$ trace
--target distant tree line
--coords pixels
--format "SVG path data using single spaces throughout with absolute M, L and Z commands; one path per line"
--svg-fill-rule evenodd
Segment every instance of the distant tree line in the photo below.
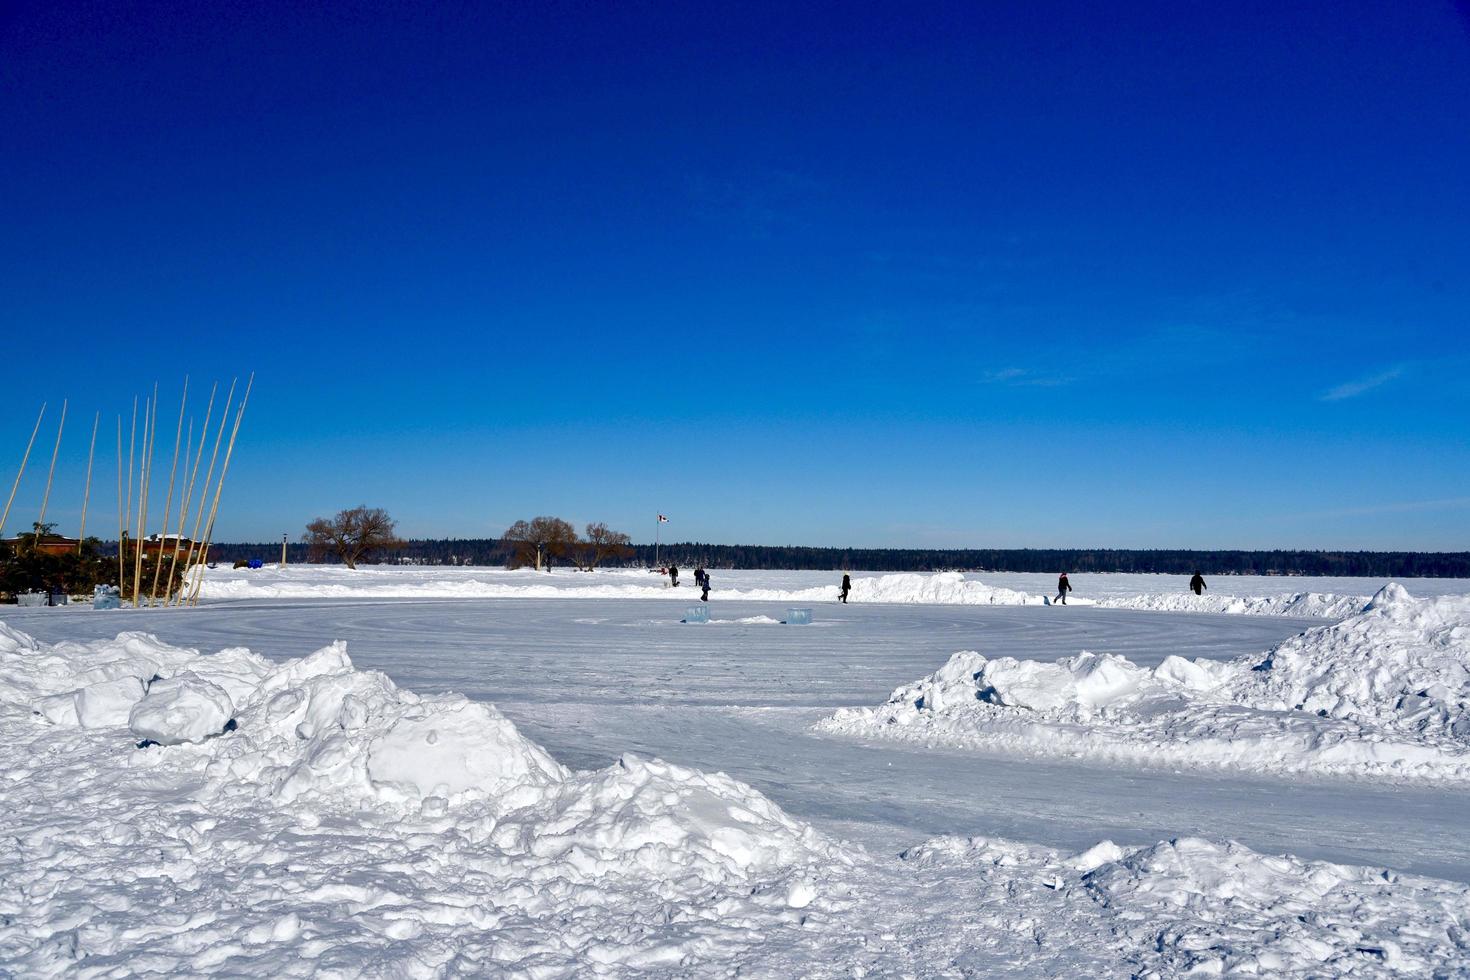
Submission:
M 685 542 L 662 544 L 658 551 L 658 563 L 694 567 L 782 570 L 793 569 L 887 571 L 970 571 L 1072 573 L 1124 572 L 1187 575 L 1197 570 L 1205 574 L 1275 574 L 1282 575 L 1470 578 L 1470 552 L 1380 552 L 1121 549 L 851 549 L 786 546 L 725 545 Z M 500 539 L 414 539 L 374 554 L 378 562 L 435 565 L 504 566 L 525 559 L 524 542 Z M 278 561 L 281 545 L 277 542 L 254 544 L 211 543 L 211 557 L 222 563 L 254 557 Z M 649 545 L 625 545 L 626 553 L 600 558 L 607 567 L 653 567 L 655 548 Z M 288 546 L 288 562 L 305 562 L 308 548 L 302 543 Z

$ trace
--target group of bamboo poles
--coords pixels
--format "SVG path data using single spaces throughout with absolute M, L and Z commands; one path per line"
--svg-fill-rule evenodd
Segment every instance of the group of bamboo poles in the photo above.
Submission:
M 212 386 L 197 445 L 194 438 L 194 419 L 190 415 L 187 438 L 184 426 L 188 405 L 189 379 L 184 377 L 168 483 L 147 604 L 159 605 L 159 588 L 178 487 L 177 522 L 162 605 L 198 605 L 203 575 L 189 570 L 206 565 L 226 476 L 253 384 L 252 373 L 237 406 L 234 401 L 238 379 L 232 379 L 214 437 L 202 486 L 198 484 L 199 469 L 208 442 L 219 383 Z M 144 583 L 144 553 L 152 498 L 157 425 L 162 409 L 156 382 L 150 396 L 144 398 L 141 430 L 136 396 L 133 400 L 125 471 L 123 457 L 123 415 L 117 415 L 117 452 L 118 582 L 125 595 L 131 566 L 131 600 L 135 608 L 143 603 Z M 66 420 L 67 404 L 64 399 L 48 476 L 36 526 L 43 528 Z M 0 520 L 2 534 L 46 411 L 43 403 Z M 85 533 L 100 412 L 94 416 L 78 538 L 79 554 Z M 185 581 L 177 591 L 172 587 L 181 559 Z M 217 479 L 214 474 L 222 443 L 226 446 Z M 187 551 L 182 546 L 192 517 Z M 227 426 L 230 430 L 228 442 L 223 439 Z

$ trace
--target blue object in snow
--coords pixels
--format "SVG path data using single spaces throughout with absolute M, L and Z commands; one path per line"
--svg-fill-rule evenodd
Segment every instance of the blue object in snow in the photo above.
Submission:
M 790 608 L 786 610 L 786 617 L 783 623 L 789 625 L 808 625 L 812 621 L 810 608 Z
M 709 619 L 708 606 L 701 604 L 687 607 L 686 608 L 685 616 L 682 622 L 687 623 L 708 623 Z
M 248 559 L 248 569 L 259 569 L 263 567 L 263 560 L 256 558 Z

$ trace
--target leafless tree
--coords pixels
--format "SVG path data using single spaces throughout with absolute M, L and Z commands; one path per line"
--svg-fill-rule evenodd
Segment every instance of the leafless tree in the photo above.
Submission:
M 518 521 L 511 525 L 502 536 L 503 540 L 514 542 L 516 546 L 509 563 L 512 568 L 534 565 L 539 569 L 544 559 L 549 569 L 551 557 L 568 554 L 577 540 L 575 529 L 566 521 L 556 517 L 541 516 L 528 521 Z
M 302 539 L 309 547 L 308 561 L 320 561 L 327 553 L 335 554 L 350 568 L 355 569 L 358 561 L 369 557 L 376 551 L 400 547 L 405 543 L 395 536 L 396 523 L 383 508 L 369 508 L 365 505 L 339 512 L 334 518 L 318 518 L 308 523 Z
M 612 558 L 623 558 L 632 554 L 631 539 L 626 533 L 615 531 L 602 522 L 586 524 L 584 537 L 574 542 L 567 553 L 580 570 L 589 571 L 599 566 L 602 561 Z

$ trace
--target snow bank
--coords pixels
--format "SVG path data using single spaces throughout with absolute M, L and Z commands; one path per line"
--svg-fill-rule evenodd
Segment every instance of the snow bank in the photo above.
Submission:
M 279 599 L 372 598 L 424 599 L 429 598 L 556 598 L 677 599 L 698 593 L 693 586 L 683 592 L 668 588 L 664 578 L 644 570 L 609 569 L 586 574 L 570 571 L 549 575 L 489 568 L 373 567 L 350 570 L 340 566 L 313 565 L 251 570 L 216 569 L 205 572 L 201 595 L 211 601 Z M 1117 583 L 1109 580 L 1107 592 L 1097 596 L 1072 594 L 1067 605 L 1182 612 L 1309 617 L 1339 619 L 1359 611 L 1368 597 L 1314 592 L 1244 596 L 1166 592 L 1116 593 Z M 1046 605 L 1050 595 L 996 586 L 963 572 L 854 575 L 850 601 L 856 603 L 975 605 Z M 836 602 L 838 595 L 835 573 L 815 572 L 775 576 L 726 571 L 712 594 L 713 600 L 788 603 Z M 1249 586 L 1264 589 L 1280 586 L 1280 578 Z M 1140 581 L 1156 587 L 1158 576 L 1139 576 Z M 823 584 L 792 588 L 802 581 L 821 580 Z M 1233 588 L 1245 585 L 1242 580 L 1230 579 Z
M 1169 657 L 1154 670 L 1140 667 L 1119 656 L 1086 652 L 1051 663 L 987 657 L 971 651 L 956 653 L 940 671 L 897 690 L 886 704 L 876 709 L 843 709 L 818 724 L 822 731 L 1147 764 L 1225 766 L 1275 772 L 1308 772 L 1411 779 L 1470 781 L 1470 596 L 1416 600 L 1391 583 L 1355 615 L 1340 623 L 1311 629 L 1278 645 L 1266 655 L 1224 663 Z
M 241 649 L 207 657 L 134 632 L 94 643 L 46 645 L 0 624 L 0 771 L 27 790 L 0 846 L 0 879 L 19 884 L 0 897 L 0 974 L 51 975 L 78 967 L 169 972 L 350 973 L 519 972 L 560 976 L 594 964 L 600 970 L 691 967 L 789 921 L 788 897 L 849 863 L 852 855 L 736 779 L 627 755 L 606 770 L 578 773 L 565 769 L 493 707 L 453 695 L 420 696 L 398 689 L 384 674 L 354 669 L 342 643 L 278 665 Z
M 1159 593 L 1103 598 L 1096 603 L 1105 607 L 1158 611 L 1281 616 L 1308 618 L 1340 619 L 1358 612 L 1369 599 L 1365 596 L 1312 593 L 1248 597 L 1212 594 L 1197 595 L 1187 593 Z
M 1238 843 L 1181 838 L 1145 847 L 1123 848 L 1107 840 L 1077 855 L 1003 839 L 944 837 L 904 851 L 904 861 L 927 872 L 978 876 L 996 901 L 976 903 L 976 929 L 1023 933 L 1040 951 L 1069 942 L 1086 942 L 1094 954 L 1116 952 L 1118 959 L 1106 974 L 1142 976 L 1458 976 L 1470 963 L 1470 941 L 1465 918 L 1470 886 L 1374 869 L 1260 854 Z M 1051 924 L 1061 918 L 1072 927 L 1062 931 Z

